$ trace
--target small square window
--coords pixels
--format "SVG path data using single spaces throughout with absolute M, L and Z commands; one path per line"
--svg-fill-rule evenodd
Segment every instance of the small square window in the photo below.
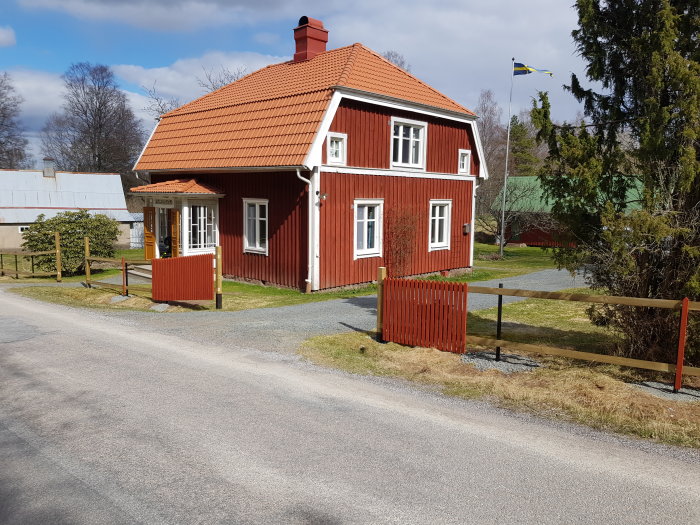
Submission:
M 343 165 L 347 165 L 347 135 L 342 133 L 329 133 L 327 137 L 327 164 Z
M 356 200 L 354 203 L 355 217 L 354 228 L 354 258 L 377 257 L 382 255 L 383 206 L 383 200 Z
M 448 200 L 430 200 L 429 233 L 429 251 L 446 249 L 450 248 L 451 211 L 452 201 Z
M 471 173 L 471 150 L 460 149 L 458 153 L 458 173 L 470 175 Z
M 29 230 L 30 226 L 26 225 L 22 225 L 24 226 L 19 226 L 18 229 L 19 233 L 22 233 Z

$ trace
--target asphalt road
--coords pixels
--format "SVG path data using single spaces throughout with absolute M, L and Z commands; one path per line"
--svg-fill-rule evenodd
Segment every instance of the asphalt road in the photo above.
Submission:
M 486 404 L 454 400 L 398 382 L 366 379 L 313 367 L 289 355 L 250 349 L 244 340 L 232 340 L 230 344 L 196 343 L 178 334 L 164 334 L 112 313 L 80 310 L 34 302 L 0 290 L 0 523 L 480 523 L 655 523 L 700 523 L 700 456 L 695 452 L 659 446 L 501 412 Z

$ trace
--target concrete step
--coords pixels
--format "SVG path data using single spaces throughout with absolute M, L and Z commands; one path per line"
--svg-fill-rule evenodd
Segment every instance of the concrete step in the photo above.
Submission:
M 152 265 L 137 265 L 128 271 L 129 274 L 149 279 L 153 278 L 152 277 Z

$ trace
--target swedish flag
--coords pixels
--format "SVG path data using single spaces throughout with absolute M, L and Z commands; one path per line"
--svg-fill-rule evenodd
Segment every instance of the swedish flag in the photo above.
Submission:
M 515 63 L 514 61 L 513 68 L 513 75 L 524 75 L 536 72 L 547 74 L 553 76 L 552 72 L 546 69 L 539 69 L 526 65 L 522 63 Z

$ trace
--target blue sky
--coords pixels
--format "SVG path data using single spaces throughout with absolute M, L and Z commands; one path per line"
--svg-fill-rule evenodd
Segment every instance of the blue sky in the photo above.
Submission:
M 527 108 L 537 90 L 550 90 L 556 119 L 573 119 L 581 108 L 561 87 L 574 71 L 581 76 L 584 64 L 576 55 L 570 32 L 576 25 L 576 15 L 569 2 L 545 0 L 493 0 L 489 2 L 466 0 L 365 0 L 347 1 L 217 0 L 2 0 L 0 7 L 0 70 L 9 72 L 18 91 L 23 97 L 22 118 L 34 153 L 38 158 L 39 132 L 49 114 L 61 108 L 61 75 L 73 62 L 86 61 L 112 66 L 134 109 L 149 130 L 155 123 L 145 111 L 144 87 L 155 85 L 162 94 L 185 102 L 203 94 L 196 81 L 204 69 L 246 67 L 249 71 L 290 58 L 294 51 L 292 31 L 302 14 L 322 20 L 329 31 L 329 49 L 359 42 L 379 52 L 393 49 L 403 54 L 411 65 L 411 72 L 467 107 L 474 107 L 482 89 L 492 89 L 507 113 L 511 56 L 530 65 L 553 70 L 556 77 L 534 74 L 515 78 L 514 112 Z

